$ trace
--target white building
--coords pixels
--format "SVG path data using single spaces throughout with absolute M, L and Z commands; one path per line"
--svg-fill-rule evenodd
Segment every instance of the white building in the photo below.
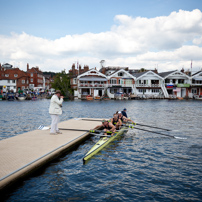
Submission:
M 0 89 L 4 91 L 2 92 L 8 92 L 6 91 L 13 90 L 11 91 L 16 92 L 16 80 L 0 80 Z

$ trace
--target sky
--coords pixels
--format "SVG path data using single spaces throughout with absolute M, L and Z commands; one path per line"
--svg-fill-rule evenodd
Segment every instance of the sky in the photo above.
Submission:
M 38 66 L 42 71 L 49 71 L 60 72 L 65 69 L 67 72 L 74 63 L 82 66 L 87 65 L 91 68 L 100 68 L 100 61 L 104 60 L 103 66 L 111 66 L 128 67 L 131 69 L 138 69 L 143 68 L 151 70 L 156 68 L 160 72 L 185 69 L 186 70 L 191 70 L 191 62 L 193 73 L 202 69 L 202 0 L 97 0 L 5 0 L 0 0 L 0 64 L 9 63 L 25 71 L 28 62 L 30 67 L 34 67 Z

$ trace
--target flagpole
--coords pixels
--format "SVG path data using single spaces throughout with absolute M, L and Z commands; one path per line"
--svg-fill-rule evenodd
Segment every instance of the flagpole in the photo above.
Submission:
M 191 61 L 191 87 L 192 85 L 192 59 Z M 192 87 L 191 89 L 191 94 L 192 92 Z

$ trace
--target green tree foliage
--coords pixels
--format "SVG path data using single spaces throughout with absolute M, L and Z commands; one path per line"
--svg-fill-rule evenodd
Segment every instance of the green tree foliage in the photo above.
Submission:
M 51 85 L 54 89 L 59 90 L 61 90 L 62 96 L 63 94 L 65 98 L 73 99 L 73 89 L 71 87 L 70 83 L 70 79 L 69 74 L 66 74 L 65 70 L 60 73 L 57 73 L 55 76 L 54 81 Z
M 141 72 L 145 72 L 147 70 L 143 68 L 142 68 L 138 71 Z

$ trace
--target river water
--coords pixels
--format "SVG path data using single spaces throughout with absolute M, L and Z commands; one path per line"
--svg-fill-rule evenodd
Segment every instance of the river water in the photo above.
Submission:
M 85 141 L 71 152 L 67 153 L 51 163 L 45 168 L 38 173 L 25 180 L 20 184 L 4 196 L 3 200 L 10 202 L 19 201 L 55 201 L 59 202 L 70 201 L 132 201 L 202 201 L 202 128 L 201 124 L 202 116 L 202 102 L 198 101 L 174 100 L 139 100 L 117 101 L 81 101 L 69 101 L 63 103 L 63 113 L 61 117 L 61 121 L 79 117 L 102 118 L 112 117 L 113 113 L 126 107 L 128 116 L 138 123 L 156 126 L 174 130 L 170 132 L 154 129 L 153 130 L 173 136 L 183 137 L 188 139 L 177 139 L 135 129 L 131 129 L 124 135 L 92 158 L 87 164 L 83 165 L 82 159 L 85 153 L 98 141 L 97 137 L 93 137 Z M 1 115 L 0 118 L 0 140 L 7 138 L 32 130 L 36 130 L 40 124 L 49 125 L 51 121 L 48 111 L 50 100 L 40 100 L 36 101 L 25 101 L 21 102 L 17 101 L 12 102 L 4 101 L 0 102 Z M 148 130 L 152 129 L 139 126 L 137 126 Z

